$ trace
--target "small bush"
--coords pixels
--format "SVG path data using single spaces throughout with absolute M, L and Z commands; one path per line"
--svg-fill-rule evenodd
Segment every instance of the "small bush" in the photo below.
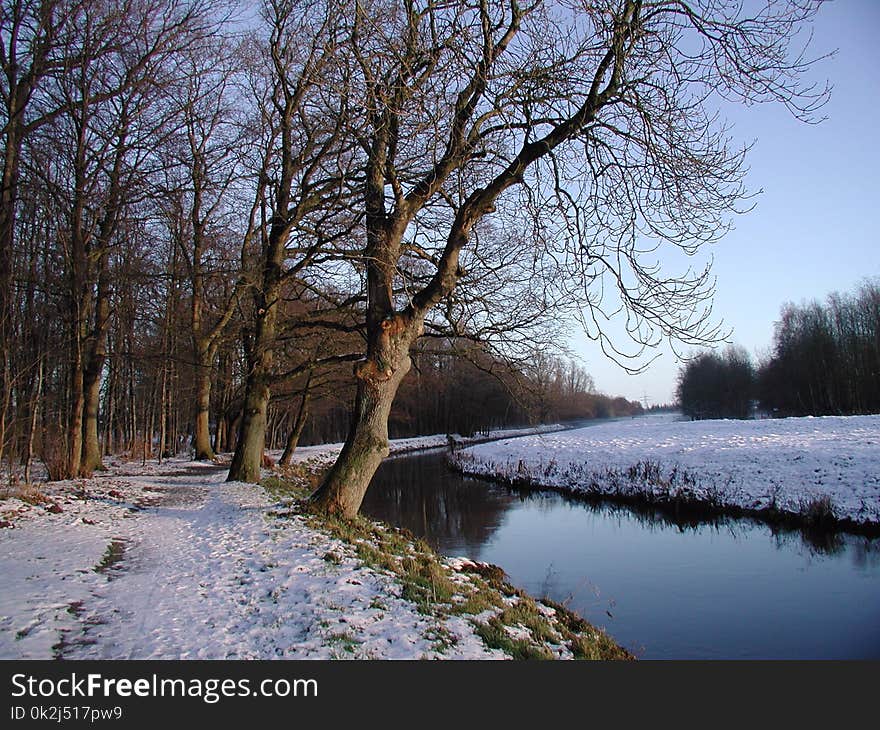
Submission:
M 42 452 L 41 457 L 46 467 L 49 481 L 61 481 L 71 477 L 68 453 L 67 439 L 57 426 L 51 426 L 45 433 L 42 440 Z

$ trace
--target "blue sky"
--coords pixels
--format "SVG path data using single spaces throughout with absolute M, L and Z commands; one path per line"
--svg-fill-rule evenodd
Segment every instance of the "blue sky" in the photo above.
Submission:
M 834 291 L 852 291 L 867 277 L 880 277 L 880 238 L 876 231 L 880 192 L 880 147 L 877 142 L 880 108 L 880 0 L 839 0 L 821 7 L 815 23 L 814 51 L 820 54 L 837 49 L 836 55 L 816 66 L 813 76 L 820 81 L 827 77 L 835 88 L 824 112 L 828 119 L 817 126 L 800 123 L 781 107 L 766 105 L 736 108 L 729 116 L 736 139 L 756 142 L 748 160 L 750 189 L 763 190 L 753 211 L 734 220 L 735 229 L 711 249 L 717 281 L 714 311 L 733 332 L 730 340 L 744 346 L 754 357 L 770 348 L 774 324 L 784 303 L 820 299 Z M 664 347 L 661 356 L 641 375 L 631 376 L 602 355 L 600 349 L 575 329 L 570 346 L 592 374 L 600 391 L 655 403 L 672 401 L 679 362 L 672 351 Z

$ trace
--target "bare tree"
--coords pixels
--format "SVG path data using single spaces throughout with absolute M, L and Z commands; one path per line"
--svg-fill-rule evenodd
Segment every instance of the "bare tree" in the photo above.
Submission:
M 555 258 L 564 274 L 556 283 L 579 298 L 603 342 L 602 301 L 612 291 L 631 319 L 630 332 L 644 343 L 656 332 L 691 343 L 711 341 L 719 334 L 708 313 L 713 284 L 708 270 L 669 276 L 652 251 L 665 244 L 691 255 L 722 235 L 743 197 L 744 149 L 735 149 L 715 115 L 718 99 L 782 103 L 800 117 L 808 119 L 825 98 L 825 90 L 802 85 L 809 62 L 795 45 L 821 2 L 790 0 L 746 10 L 738 0 L 610 0 L 519 3 L 482 0 L 389 3 L 355 2 L 349 53 L 364 115 L 360 140 L 364 180 L 361 203 L 367 241 L 359 261 L 367 275 L 366 354 L 356 370 L 358 388 L 349 435 L 340 456 L 312 500 L 328 512 L 354 516 L 378 464 L 388 452 L 387 420 L 397 389 L 411 365 L 409 353 L 433 307 L 448 298 L 462 277 L 461 256 L 488 215 L 530 224 L 537 243 L 534 256 Z M 401 260 L 420 222 L 431 220 L 431 279 L 416 289 L 398 292 Z
M 10 359 L 12 348 L 13 265 L 17 205 L 18 201 L 23 147 L 27 137 L 51 119 L 56 111 L 34 99 L 47 77 L 69 64 L 59 50 L 61 43 L 58 38 L 74 5 L 48 0 L 4 0 L 0 17 L 0 60 L 3 72 L 0 76 L 3 157 L 2 188 L 0 192 L 0 390 L 0 459 L 4 450 L 13 376 Z
M 66 6 L 67 13 L 58 44 L 63 57 L 77 61 L 47 82 L 42 93 L 45 107 L 52 110 L 39 129 L 40 138 L 32 153 L 36 164 L 31 171 L 39 175 L 54 200 L 54 211 L 61 222 L 57 231 L 60 259 L 64 272 L 66 306 L 61 310 L 67 327 L 68 383 L 66 438 L 69 474 L 88 474 L 101 465 L 98 419 L 101 383 L 106 360 L 112 284 L 110 270 L 111 251 L 125 236 L 126 220 L 132 206 L 144 198 L 149 186 L 146 182 L 154 148 L 167 132 L 167 118 L 155 112 L 163 89 L 175 75 L 174 57 L 212 31 L 214 6 L 206 2 L 183 3 L 176 0 L 149 0 L 118 6 L 86 1 Z
M 878 412 L 880 405 L 880 285 L 877 280 L 866 280 L 856 292 L 830 295 L 824 304 L 817 301 L 785 305 L 775 327 L 772 355 L 762 364 L 759 375 L 761 404 L 769 411 L 779 415 L 846 415 Z
M 190 327 L 194 361 L 195 401 L 193 444 L 196 459 L 214 459 L 210 433 L 210 413 L 213 369 L 223 336 L 232 320 L 246 283 L 241 251 L 242 215 L 240 211 L 243 185 L 237 183 L 244 175 L 243 161 L 252 142 L 235 105 L 240 101 L 236 92 L 234 61 L 237 56 L 236 50 L 227 39 L 220 37 L 178 58 L 178 65 L 186 70 L 176 93 L 172 111 L 181 122 L 178 134 L 168 140 L 165 165 L 166 182 L 161 197 L 171 237 L 179 247 L 190 289 Z
M 257 173 L 259 182 L 248 237 L 254 241 L 246 245 L 258 267 L 251 289 L 253 320 L 246 338 L 248 366 L 241 425 L 228 479 L 258 482 L 264 448 L 280 305 L 286 290 L 303 288 L 307 271 L 321 264 L 327 246 L 343 235 L 334 220 L 341 207 L 336 202 L 345 192 L 347 157 L 346 153 L 344 96 L 336 90 L 334 72 L 345 8 L 336 2 L 316 3 L 299 0 L 270 0 L 263 5 L 263 21 L 269 39 L 253 43 L 254 61 L 264 65 L 253 75 L 254 97 L 261 120 L 262 167 Z

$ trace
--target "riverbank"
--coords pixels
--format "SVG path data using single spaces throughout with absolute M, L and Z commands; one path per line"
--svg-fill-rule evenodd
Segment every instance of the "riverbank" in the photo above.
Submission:
M 91 479 L 49 483 L 0 499 L 0 572 L 5 578 L 0 602 L 0 657 L 7 659 L 158 659 L 374 658 L 383 659 L 631 658 L 613 641 L 562 606 L 533 599 L 509 584 L 499 569 L 476 561 L 442 558 L 406 533 L 366 520 L 334 521 L 310 513 L 301 500 L 333 453 L 333 447 L 313 447 L 298 453 L 296 465 L 284 476 L 268 474 L 261 486 L 225 482 L 226 467 L 177 459 L 147 464 L 108 460 L 108 470 Z
M 671 416 L 647 416 L 558 433 L 498 442 L 457 451 L 452 461 L 455 468 L 465 474 L 522 487 L 554 489 L 579 496 L 666 508 L 674 511 L 713 512 L 873 534 L 880 533 L 880 416 L 801 418 L 748 421 L 677 421 Z
M 464 436 L 460 434 L 442 434 L 396 439 L 389 441 L 389 456 L 399 456 L 435 449 L 455 447 L 455 449 L 503 440 L 528 436 L 535 436 L 567 430 L 569 427 L 562 424 L 549 424 L 539 426 L 497 430 L 486 433 Z M 307 464 L 311 469 L 316 470 L 332 465 L 344 445 L 340 443 L 300 446 L 295 450 L 292 464 Z M 273 464 L 277 464 L 282 454 L 282 450 L 271 450 L 266 452 Z

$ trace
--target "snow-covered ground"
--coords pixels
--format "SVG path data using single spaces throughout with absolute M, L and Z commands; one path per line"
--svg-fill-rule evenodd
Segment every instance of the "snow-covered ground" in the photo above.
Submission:
M 107 471 L 94 478 L 45 483 L 19 497 L 0 498 L 0 659 L 93 658 L 97 659 L 394 658 L 501 659 L 508 655 L 486 646 L 467 617 L 420 614 L 391 574 L 364 566 L 351 545 L 314 528 L 259 486 L 226 482 L 226 467 L 181 459 L 146 463 L 109 459 Z M 341 444 L 297 449 L 296 462 L 325 463 L 335 458 Z M 447 445 L 446 435 L 391 442 L 394 453 Z M 463 567 L 451 559 L 446 565 L 456 572 Z M 562 647 L 557 655 L 570 656 Z
M 643 496 L 652 501 L 682 500 L 759 511 L 772 509 L 801 515 L 827 497 L 835 518 L 862 524 L 880 524 L 880 416 L 816 417 L 745 421 L 731 420 L 681 421 L 668 414 L 617 421 L 565 432 L 494 442 L 462 450 L 456 454 L 457 465 L 466 473 L 596 495 Z
M 437 618 L 419 613 L 390 576 L 362 566 L 347 544 L 308 527 L 301 516 L 272 517 L 273 502 L 261 487 L 224 481 L 227 471 L 202 464 L 173 460 L 138 473 L 140 466 L 114 465 L 109 475 L 86 481 L 52 483 L 42 490 L 62 511 L 54 512 L 13 499 L 0 502 L 1 519 L 15 526 L 0 530 L 0 658 L 188 659 L 299 658 L 506 658 L 500 651 L 487 649 L 466 618 Z

